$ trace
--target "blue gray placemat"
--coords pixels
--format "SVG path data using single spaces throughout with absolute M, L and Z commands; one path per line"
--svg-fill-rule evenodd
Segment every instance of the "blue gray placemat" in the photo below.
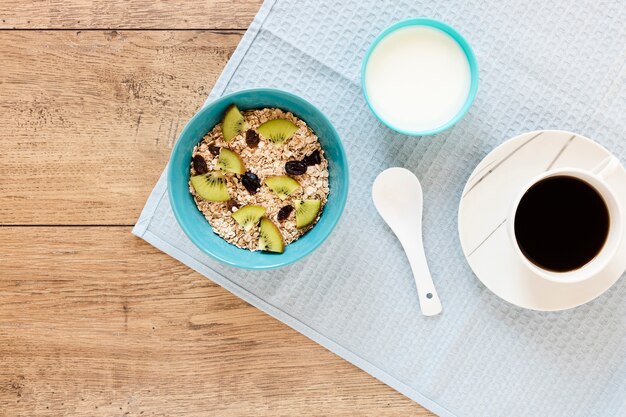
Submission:
M 345 214 L 330 239 L 312 255 L 291 267 L 269 272 L 254 272 L 225 267 L 200 252 L 184 235 L 171 213 L 164 174 L 156 185 L 133 232 L 254 305 L 282 321 L 443 417 L 563 417 L 626 416 L 626 280 L 622 279 L 608 292 L 589 304 L 565 312 L 543 313 L 520 309 L 498 299 L 477 281 L 463 257 L 457 233 L 457 209 L 463 185 L 477 163 L 496 145 L 524 131 L 552 128 L 574 131 L 596 140 L 626 161 L 626 9 L 623 2 L 479 0 L 417 1 L 307 1 L 266 0 L 208 98 L 249 87 L 273 87 L 297 93 L 318 106 L 331 120 L 344 141 L 350 165 L 351 187 Z M 359 88 L 360 62 L 369 43 L 386 25 L 414 15 L 438 18 L 457 28 L 473 46 L 480 66 L 480 88 L 475 102 L 467 116 L 451 129 L 434 137 L 412 138 L 396 134 L 381 125 L 368 110 Z M 412 275 L 400 245 L 375 212 L 369 190 L 377 173 L 390 166 L 406 166 L 421 178 L 425 197 L 424 234 L 427 257 L 445 310 L 440 316 L 428 318 L 421 316 Z

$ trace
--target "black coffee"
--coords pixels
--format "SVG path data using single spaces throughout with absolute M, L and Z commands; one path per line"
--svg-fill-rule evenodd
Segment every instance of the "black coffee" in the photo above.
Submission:
M 514 226 L 517 243 L 526 257 L 541 268 L 558 272 L 564 272 L 574 270 L 583 266 L 593 259 L 601 250 L 607 238 L 610 222 L 608 209 L 602 196 L 591 186 L 582 180 L 569 176 L 556 176 L 544 179 L 533 185 L 521 199 L 515 215 Z

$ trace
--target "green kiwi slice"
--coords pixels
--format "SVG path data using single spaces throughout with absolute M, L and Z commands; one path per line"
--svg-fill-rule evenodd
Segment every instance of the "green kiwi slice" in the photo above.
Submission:
M 295 205 L 296 227 L 299 228 L 303 228 L 309 225 L 316 219 L 319 212 L 321 208 L 321 200 L 311 199 L 310 200 L 296 201 Z
M 245 130 L 247 130 L 247 126 L 244 117 L 236 106 L 237 105 L 231 104 L 227 109 L 224 116 L 222 123 L 222 129 L 224 141 L 228 142 Z
M 198 195 L 205 200 L 215 202 L 228 201 L 230 197 L 227 186 L 227 182 L 222 173 L 216 172 L 210 172 L 205 174 L 193 176 L 190 179 L 192 185 Z
M 274 191 L 281 200 L 284 200 L 301 188 L 300 184 L 294 179 L 288 176 L 273 176 L 265 179 L 265 184 L 273 191 Z
M 246 170 L 243 162 L 239 155 L 233 151 L 227 148 L 222 147 L 220 150 L 217 164 L 216 168 L 224 171 L 239 174 L 244 174 Z
M 259 250 L 271 252 L 282 253 L 284 250 L 284 241 L 280 232 L 276 225 L 267 218 L 263 216 L 260 221 L 260 234 L 258 246 Z
M 247 205 L 235 211 L 237 212 L 232 213 L 232 217 L 236 220 L 238 224 L 242 226 L 244 230 L 248 231 L 254 226 L 258 224 L 260 219 L 265 215 L 266 209 L 260 206 L 254 205 Z
M 297 125 L 290 121 L 285 119 L 273 119 L 275 120 L 270 120 L 262 124 L 257 128 L 257 132 L 261 134 L 265 139 L 274 144 L 280 144 L 291 138 L 298 129 Z

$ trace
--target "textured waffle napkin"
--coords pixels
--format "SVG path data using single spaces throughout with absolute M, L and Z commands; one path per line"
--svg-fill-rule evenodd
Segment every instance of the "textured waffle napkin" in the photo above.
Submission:
M 447 417 L 491 417 L 542 416 L 559 417 L 626 416 L 626 279 L 621 279 L 611 290 L 589 304 L 565 312 L 545 313 L 520 309 L 497 298 L 475 278 L 463 257 L 457 233 L 457 208 L 464 183 L 475 166 L 494 146 L 524 131 L 552 128 L 574 131 L 599 141 L 622 160 L 626 160 L 626 9 L 623 2 L 515 0 L 376 1 L 266 1 L 208 98 L 249 87 L 274 87 L 296 93 L 314 103 L 331 119 L 344 141 L 350 165 L 351 185 L 347 208 L 331 238 L 311 256 L 290 267 L 270 272 L 253 272 L 225 267 L 200 252 L 184 235 L 172 215 L 166 192 L 165 173 L 154 189 L 135 228 L 134 233 L 440 415 Z M 359 88 L 359 68 L 367 46 L 379 31 L 401 18 L 427 16 L 446 21 L 464 34 L 474 49 L 480 66 L 480 89 L 471 111 L 453 128 L 434 137 L 408 138 L 381 126 L 367 108 Z M 414 283 L 402 249 L 371 204 L 370 188 L 377 173 L 390 166 L 406 166 L 421 178 L 425 196 L 424 235 L 427 258 L 444 307 L 443 315 L 427 318 L 420 314 Z

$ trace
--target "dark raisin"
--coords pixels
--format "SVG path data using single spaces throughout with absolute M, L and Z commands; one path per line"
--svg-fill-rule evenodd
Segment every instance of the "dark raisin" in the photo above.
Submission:
M 316 165 L 321 163 L 321 157 L 320 152 L 321 151 L 317 150 L 312 153 L 304 158 L 303 161 L 307 166 L 311 166 Z
M 227 201 L 227 207 L 229 211 L 232 211 L 233 208 L 239 208 L 239 205 L 236 200 L 231 199 Z
M 278 221 L 282 221 L 286 220 L 294 209 L 294 207 L 290 205 L 288 205 L 281 208 L 278 213 L 277 216 Z
M 246 142 L 249 147 L 257 147 L 258 144 L 260 140 L 260 138 L 257 132 L 252 129 L 248 129 L 246 133 Z
M 242 176 L 241 180 L 242 184 L 250 194 L 255 194 L 261 185 L 259 177 L 253 173 L 248 171 Z
M 288 161 L 285 165 L 285 170 L 287 174 L 294 175 L 300 175 L 304 174 L 307 170 L 307 164 L 302 161 Z
M 195 171 L 197 175 L 202 175 L 207 173 L 208 172 L 208 168 L 205 160 L 201 155 L 197 154 L 193 157 L 193 166 Z
M 209 145 L 208 150 L 209 148 L 210 153 L 215 156 L 219 155 L 220 151 L 220 147 L 213 145 Z

